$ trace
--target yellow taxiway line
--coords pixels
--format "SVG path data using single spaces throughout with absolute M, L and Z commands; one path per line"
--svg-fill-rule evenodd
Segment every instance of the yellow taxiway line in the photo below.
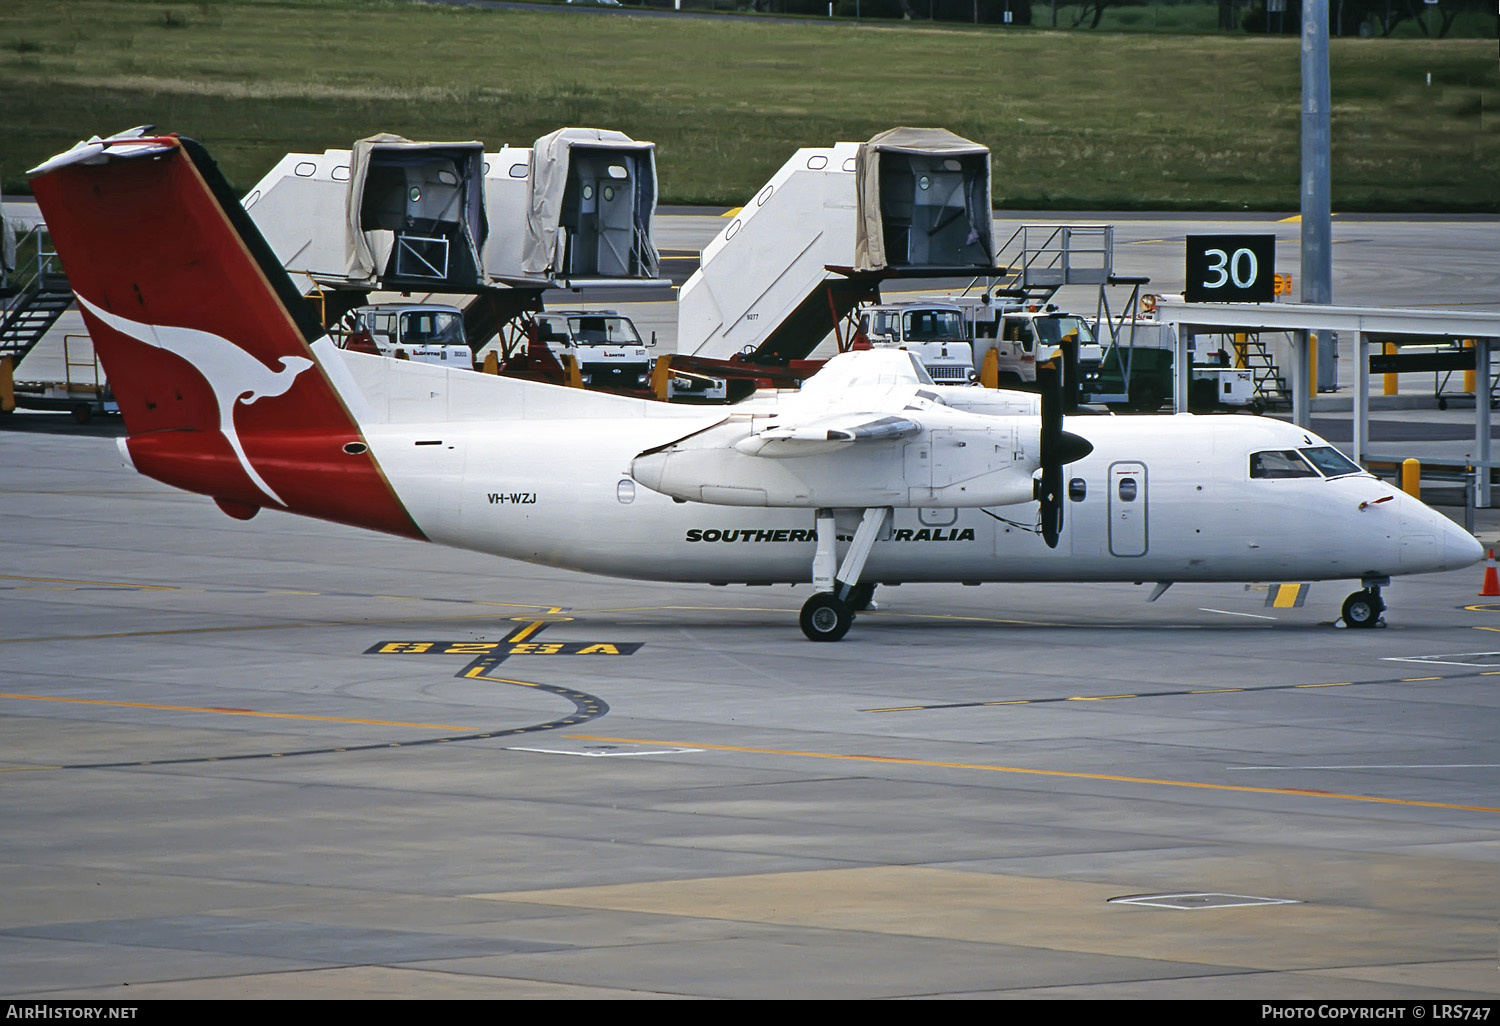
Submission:
M 577 740 L 607 743 L 687 747 L 709 750 L 858 762 L 894 764 L 921 767 L 1074 779 L 1284 796 L 1340 800 L 1414 807 L 1435 808 L 1492 813 L 1500 813 L 1500 808 L 1350 794 L 1317 790 L 1220 784 L 1195 781 L 1134 777 L 1120 775 L 928 760 L 899 757 L 791 750 L 647 739 L 577 735 L 567 735 Z
M 30 695 L 0 692 L 0 699 L 103 706 L 110 707 L 211 714 L 363 725 L 389 726 L 436 730 L 470 732 L 477 728 L 442 724 L 419 723 L 270 712 L 224 707 L 198 707 L 132 702 Z

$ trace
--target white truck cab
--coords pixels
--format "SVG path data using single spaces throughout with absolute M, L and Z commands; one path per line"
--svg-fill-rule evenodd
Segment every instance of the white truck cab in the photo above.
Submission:
M 1059 311 L 1054 304 L 1020 306 L 971 306 L 976 366 L 981 366 L 990 349 L 996 353 L 1000 384 L 1035 382 L 1039 347 L 1043 360 L 1067 337 L 1075 333 L 1080 347 L 1093 346 L 1095 342 L 1093 331 L 1083 318 Z
M 536 314 L 535 319 L 541 339 L 560 360 L 566 354 L 578 364 L 581 380 L 585 387 L 612 389 L 636 389 L 649 387 L 652 369 L 649 349 L 655 345 L 655 338 L 644 342 L 630 318 L 610 310 L 557 310 Z
M 355 308 L 346 319 L 347 328 L 338 342 L 343 348 L 412 361 L 473 369 L 474 358 L 465 336 L 462 311 L 454 307 L 425 304 L 393 304 L 368 305 Z
M 969 384 L 977 379 L 965 311 L 960 305 L 941 302 L 911 302 L 873 306 L 860 315 L 860 332 L 872 346 L 900 348 L 915 353 L 936 384 Z

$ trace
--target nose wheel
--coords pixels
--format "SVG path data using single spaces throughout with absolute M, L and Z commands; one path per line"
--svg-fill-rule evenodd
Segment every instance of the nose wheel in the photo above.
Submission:
M 1373 628 L 1381 622 L 1381 614 L 1386 607 L 1381 597 L 1379 586 L 1375 586 L 1352 594 L 1343 602 L 1342 617 L 1346 627 L 1357 628 Z

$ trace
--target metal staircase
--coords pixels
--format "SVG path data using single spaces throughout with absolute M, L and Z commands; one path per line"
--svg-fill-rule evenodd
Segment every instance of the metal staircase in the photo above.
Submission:
M 18 259 L 18 269 L 10 277 L 3 292 L 3 310 L 0 314 L 0 358 L 10 357 L 15 368 L 73 303 L 73 295 L 44 225 L 35 225 L 18 241 L 17 252 L 26 256 Z
M 1243 359 L 1243 366 L 1252 372 L 1255 391 L 1260 395 L 1268 408 L 1292 408 L 1292 395 L 1287 382 L 1260 336 L 1256 333 L 1246 335 L 1243 343 L 1235 342 L 1237 358 Z

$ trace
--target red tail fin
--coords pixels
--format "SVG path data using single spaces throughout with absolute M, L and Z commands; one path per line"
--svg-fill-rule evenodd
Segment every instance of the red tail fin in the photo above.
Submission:
M 381 472 L 353 418 L 308 347 L 323 332 L 203 149 L 189 140 L 162 137 L 108 140 L 82 146 L 43 165 L 32 185 L 126 424 L 129 450 L 138 470 L 168 484 L 211 496 L 239 516 L 265 506 L 414 537 L 422 536 Z

